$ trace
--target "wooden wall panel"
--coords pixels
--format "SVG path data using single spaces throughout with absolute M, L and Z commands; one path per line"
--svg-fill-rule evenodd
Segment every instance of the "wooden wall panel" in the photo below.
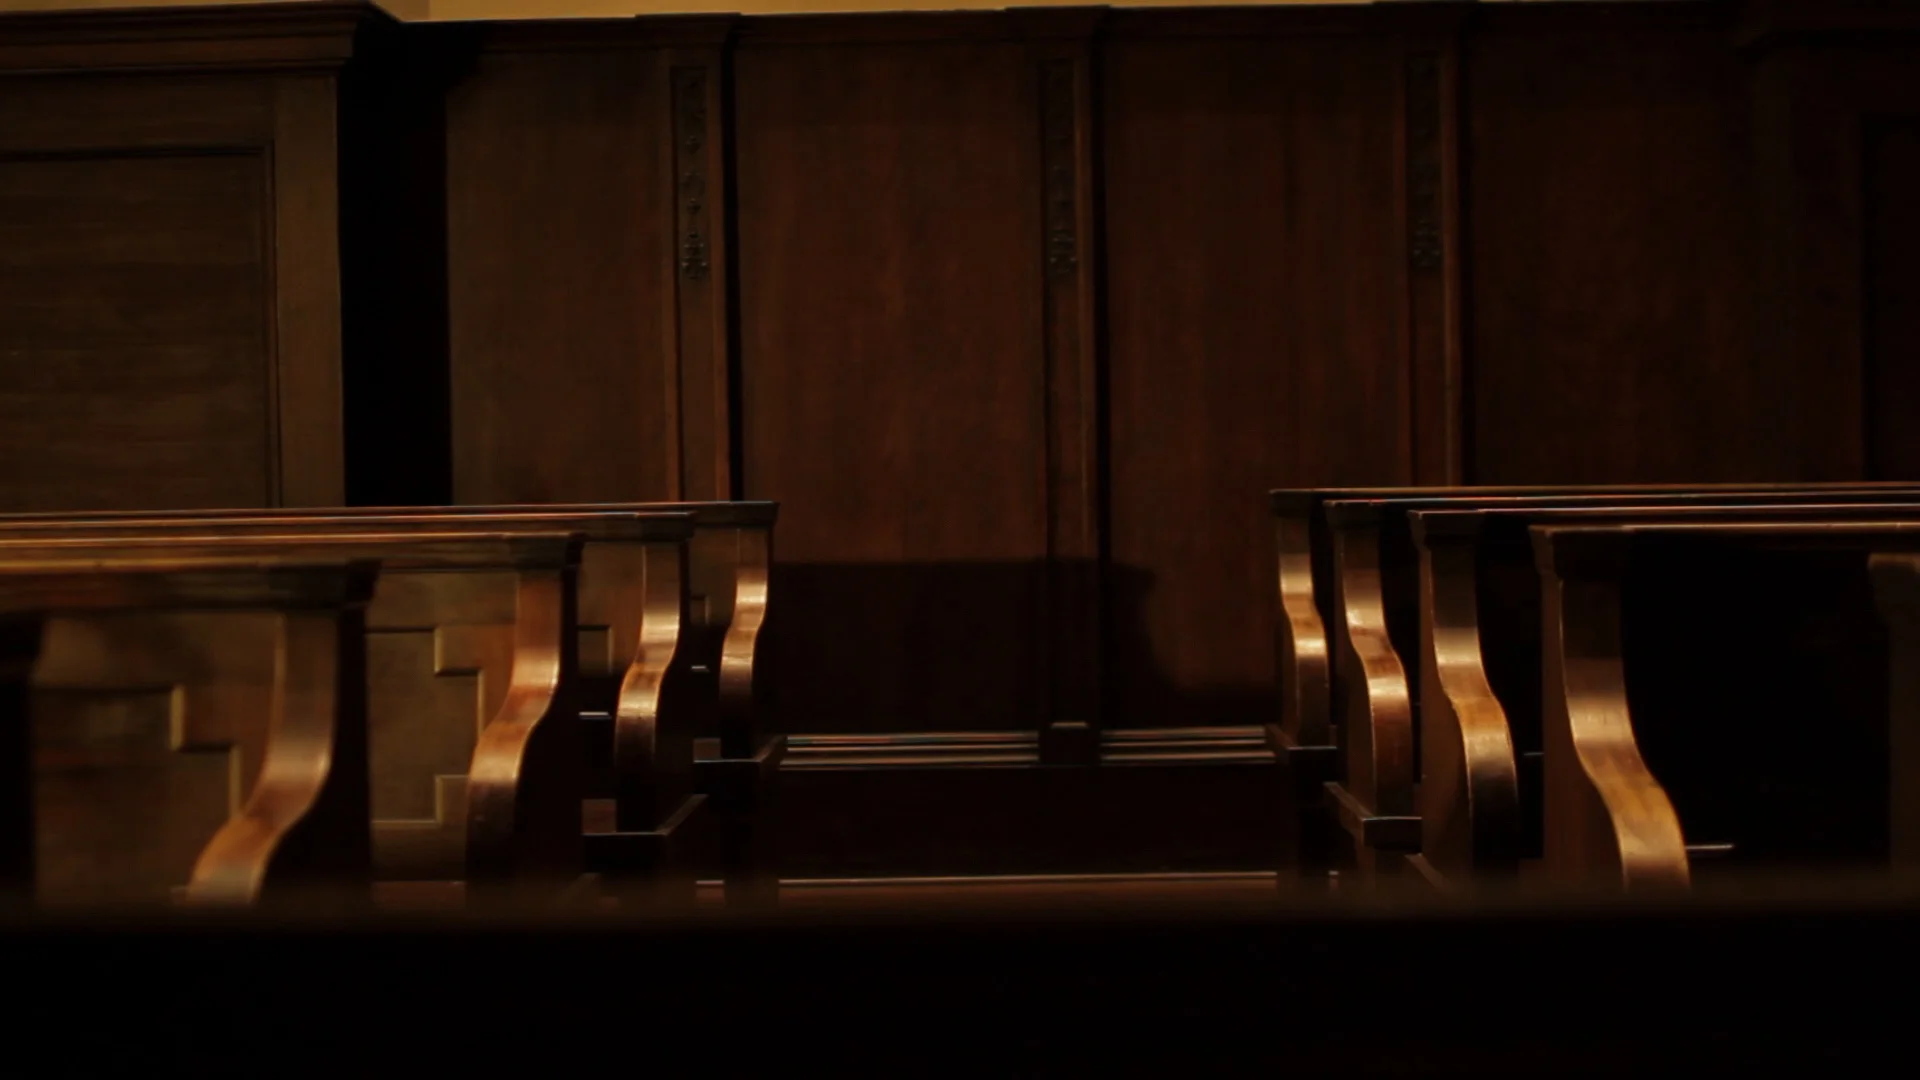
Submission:
M 0 29 L 0 406 L 0 508 L 31 510 L 339 504 L 345 485 L 340 189 L 338 143 L 340 73 L 361 30 L 376 37 L 384 17 L 363 4 L 320 3 L 265 10 L 11 15 Z
M 1403 56 L 1392 42 L 1374 37 L 1115 41 L 1106 57 L 1107 223 L 1111 350 L 1113 722 L 1137 725 L 1260 723 L 1271 703 L 1273 554 L 1265 490 L 1280 485 L 1408 483 L 1412 460 L 1406 319 L 1406 253 L 1397 179 Z
M 95 509 L 269 505 L 274 487 L 268 352 L 266 168 L 257 154 L 169 155 L 0 160 L 0 463 L 0 509 L 23 510 L 60 506 Z
M 448 242 L 454 493 L 460 503 L 663 499 L 676 497 L 677 421 L 668 361 L 673 205 L 664 153 L 670 137 L 665 87 L 654 50 L 616 48 L 484 53 L 449 93 L 447 109 Z
M 1471 237 L 1471 479 L 1485 483 L 1791 481 L 1817 474 L 1818 462 L 1792 438 L 1798 376 L 1755 352 L 1748 126 L 1741 74 L 1726 25 L 1688 13 L 1651 12 L 1637 29 L 1619 12 L 1583 19 L 1566 9 L 1559 27 L 1503 26 L 1491 15 L 1470 48 L 1468 181 Z
M 1046 386 L 1038 69 L 1017 44 L 985 43 L 743 45 L 735 61 L 744 493 L 782 501 L 777 589 L 783 627 L 777 661 L 781 724 L 794 732 L 1033 728 L 1043 692 L 1036 664 L 1048 539 Z

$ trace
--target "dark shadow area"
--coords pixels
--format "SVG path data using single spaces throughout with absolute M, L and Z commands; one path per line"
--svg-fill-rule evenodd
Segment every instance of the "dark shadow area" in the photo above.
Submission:
M 1647 765 L 1668 791 L 1690 844 L 1733 844 L 1733 851 L 1709 865 L 1733 868 L 1886 864 L 1889 848 L 1888 637 L 1875 604 L 1863 552 L 1765 551 L 1675 542 L 1637 550 L 1622 604 L 1627 684 L 1635 734 Z
M 1270 721 L 1277 706 L 1272 686 L 1192 687 L 1176 684 L 1156 660 L 1142 609 L 1154 584 L 1151 573 L 1134 566 L 1100 566 L 1092 560 L 890 564 L 778 563 L 771 584 L 769 660 L 775 670 L 772 703 L 780 732 L 791 734 L 867 734 L 910 731 L 1031 731 L 1064 712 L 1055 686 L 1093 683 L 1081 666 L 1084 653 L 1097 649 L 1105 723 L 1113 728 L 1254 725 Z M 1270 603 L 1266 596 L 1249 596 L 1247 604 Z
M 363 30 L 354 61 L 342 74 L 340 96 L 340 224 L 342 279 L 342 381 L 347 505 L 442 505 L 453 499 L 447 251 L 445 89 L 458 62 L 456 53 L 412 28 L 380 24 Z
M 770 658 L 777 673 L 770 688 L 779 731 L 788 734 L 1037 730 L 1046 696 L 1045 649 L 1049 628 L 1047 565 L 1042 562 L 907 564 L 775 564 L 770 585 Z
M 928 876 L 972 874 L 1047 874 L 1270 870 L 1279 865 L 1287 804 L 1277 768 L 1270 764 L 1108 765 L 1091 768 L 906 768 L 785 772 L 781 778 L 780 839 L 782 875 L 788 877 Z
M 1696 905 L 1685 909 L 1371 913 L 1025 912 L 994 919 L 943 912 L 915 920 L 863 911 L 835 919 L 652 925 L 546 915 L 512 919 L 397 917 L 325 924 L 256 918 L 13 922 L 0 930 L 15 966 L 34 989 L 14 1010 L 18 1051 L 88 1074 L 165 1066 L 222 1075 L 255 1071 L 264 1060 L 301 1072 L 361 1068 L 373 1056 L 428 1057 L 445 1068 L 589 1076 L 631 1060 L 631 1043 L 603 1033 L 645 1032 L 651 1065 L 699 1070 L 713 1065 L 896 1070 L 906 1053 L 974 1071 L 1122 1074 L 1163 1063 L 1176 1075 L 1611 1076 L 1642 1074 L 1656 1060 L 1663 1076 L 1713 1076 L 1788 1063 L 1869 1074 L 1900 1050 L 1909 1021 L 1896 987 L 1915 963 L 1920 919 L 1909 905 L 1801 902 L 1791 907 Z M 1489 1023 L 1487 1000 L 1435 974 L 1491 968 L 1516 989 Z M 1378 999 L 1384 985 L 1418 992 L 1385 1023 L 1380 1009 L 1337 1005 Z M 502 996 L 522 987 L 509 1019 L 496 1019 Z M 75 1037 L 80 1016 L 112 1037 Z
M 1054 702 L 1086 674 L 1077 664 L 1088 647 L 1102 650 L 1106 715 L 1125 727 L 1257 724 L 1268 719 L 1274 706 L 1270 687 L 1225 694 L 1176 686 L 1155 661 L 1141 611 L 1153 581 L 1145 571 L 1084 561 L 911 564 L 777 564 L 771 588 L 768 654 L 772 725 L 786 735 L 1005 731 L 1014 745 L 1056 715 Z M 781 783 L 782 872 L 786 877 L 1121 872 L 1262 869 L 1277 865 L 1285 810 L 1278 772 L 1270 761 L 1114 764 L 1091 768 L 945 766 L 931 760 L 924 765 L 785 770 Z

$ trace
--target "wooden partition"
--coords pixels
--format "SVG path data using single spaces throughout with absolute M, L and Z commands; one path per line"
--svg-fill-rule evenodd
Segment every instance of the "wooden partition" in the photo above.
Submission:
M 36 210 L 34 191 L 173 191 L 192 215 L 135 205 L 138 220 L 207 223 L 180 245 L 228 268 L 233 322 L 181 323 L 223 293 L 205 288 L 126 326 L 108 352 L 178 378 L 159 387 L 179 423 L 114 427 L 71 403 L 133 393 L 80 359 L 84 334 L 34 330 L 37 364 L 0 367 L 19 446 L 54 448 L 0 491 L 17 508 L 353 502 L 473 503 L 765 499 L 783 504 L 769 665 L 776 728 L 790 734 L 785 845 L 794 873 L 1040 871 L 1069 851 L 1086 871 L 1271 868 L 1275 787 L 1261 727 L 1275 717 L 1273 554 L 1264 490 L 1333 484 L 1759 482 L 1902 478 L 1920 459 L 1898 421 L 1915 362 L 1912 187 L 1920 22 L 1884 3 L 1397 4 L 772 17 L 710 16 L 392 26 L 363 8 L 298 4 L 303 12 L 0 19 L 0 66 L 36 71 L 56 29 L 70 77 L 7 75 L 4 176 L 23 186 L 0 220 L 31 239 L 0 256 L 14 296 L 51 287 L 83 244 Z M 153 46 L 175 70 L 127 92 L 128 30 L 157 39 L 246 38 L 246 69 L 179 72 L 184 45 Z M 112 271 L 133 300 L 74 315 L 95 324 L 200 278 Z M 153 449 L 122 471 L 87 457 L 81 432 L 114 431 Z M 200 149 L 98 162 L 121 146 Z

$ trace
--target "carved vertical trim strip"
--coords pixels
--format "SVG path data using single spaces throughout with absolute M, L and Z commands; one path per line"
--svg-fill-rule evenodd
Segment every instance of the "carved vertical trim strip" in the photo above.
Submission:
M 1046 322 L 1046 397 L 1048 432 L 1047 494 L 1049 514 L 1048 653 L 1049 713 L 1041 732 L 1041 760 L 1056 764 L 1091 764 L 1098 759 L 1101 635 L 1101 476 L 1097 262 L 1093 248 L 1097 178 L 1093 129 L 1091 29 L 1078 35 L 1044 42 L 1037 47 L 1044 236 L 1041 252 Z
M 679 248 L 678 266 L 681 277 L 690 281 L 704 281 L 710 274 L 707 225 L 709 214 L 707 183 L 706 144 L 708 137 L 707 69 L 703 66 L 677 66 L 672 69 L 672 106 L 674 118 L 677 236 Z
M 1046 60 L 1042 66 L 1043 156 L 1046 193 L 1046 267 L 1049 282 L 1070 281 L 1078 267 L 1077 184 L 1076 137 L 1077 67 L 1073 60 Z
M 725 223 L 727 189 L 721 44 L 709 46 L 669 49 L 664 58 L 671 139 L 668 153 L 673 230 L 669 324 L 671 354 L 667 414 L 675 419 L 668 436 L 671 486 L 676 498 L 696 500 L 725 499 L 732 497 L 731 427 Z
M 1451 40 L 1418 45 L 1404 57 L 1403 149 L 1408 288 L 1407 334 L 1414 480 L 1426 484 L 1465 483 L 1460 274 L 1457 51 Z

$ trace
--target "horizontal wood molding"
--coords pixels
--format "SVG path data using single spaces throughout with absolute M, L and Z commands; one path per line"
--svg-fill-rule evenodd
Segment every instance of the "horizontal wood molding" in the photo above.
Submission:
M 1029 732 L 903 732 L 874 735 L 791 735 L 784 770 L 928 768 L 939 769 L 1034 767 L 1042 765 L 1037 735 Z M 1276 759 L 1267 745 L 1265 729 L 1256 727 L 1105 730 L 1100 733 L 1098 763 L 1105 765 L 1182 765 L 1200 763 L 1227 765 L 1272 765 Z
M 97 71 L 285 70 L 338 67 L 352 57 L 355 36 L 366 27 L 393 23 L 393 19 L 374 5 L 360 1 L 312 2 L 148 9 L 87 10 L 0 14 L 0 73 L 15 74 Z

